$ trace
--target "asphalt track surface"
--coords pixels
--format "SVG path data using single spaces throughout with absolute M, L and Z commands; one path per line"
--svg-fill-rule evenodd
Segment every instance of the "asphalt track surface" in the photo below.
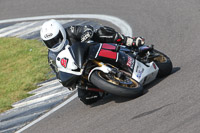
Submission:
M 168 55 L 172 60 L 174 66 L 173 73 L 164 79 L 160 79 L 145 87 L 148 91 L 142 96 L 135 99 L 127 99 L 114 96 L 109 96 L 91 106 L 87 106 L 81 103 L 77 98 L 68 104 L 23 132 L 34 132 L 40 133 L 65 132 L 77 133 L 110 132 L 151 133 L 200 133 L 200 78 L 200 36 L 200 0 L 150 0 L 125 0 L 121 1 L 117 0 L 95 0 L 91 1 L 87 0 L 82 1 L 80 0 L 28 0 L 20 0 L 16 1 L 10 0 L 0 0 L 0 20 L 23 17 L 28 17 L 46 15 L 69 14 L 105 14 L 119 17 L 129 23 L 133 31 L 133 36 L 145 36 L 147 45 L 153 43 L 157 49 L 162 51 Z

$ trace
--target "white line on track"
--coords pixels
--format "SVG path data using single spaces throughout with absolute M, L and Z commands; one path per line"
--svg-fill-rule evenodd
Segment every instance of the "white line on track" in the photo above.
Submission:
M 28 25 L 22 26 L 19 28 L 10 30 L 0 35 L 0 37 L 3 37 L 15 32 L 22 30 L 24 30 L 29 27 L 37 23 L 38 22 L 35 22 L 31 23 L 26 24 Z
M 55 19 L 72 19 L 83 18 L 96 19 L 110 22 L 111 23 L 120 28 L 122 33 L 129 36 L 132 36 L 132 30 L 129 24 L 123 20 L 120 19 L 120 18 L 112 16 L 107 15 L 95 14 L 69 14 L 65 15 L 61 15 L 41 16 L 31 17 L 23 18 L 19 18 L 3 20 L 0 20 L 0 24 L 2 23 L 17 22 L 24 21 L 41 20 L 54 18 Z
M 78 96 L 77 92 L 76 94 L 75 94 L 64 102 L 51 110 L 40 117 L 27 125 L 19 130 L 17 131 L 16 132 L 16 133 L 20 133 L 25 130 L 32 126 L 38 122 L 42 120 L 48 116 L 56 111 L 64 106 L 70 102 Z
M 59 15 L 53 16 L 55 15 L 49 16 L 39 16 L 35 17 L 19 18 L 3 20 L 0 20 L 0 24 L 5 23 L 15 22 L 26 21 L 34 21 L 38 20 L 53 19 L 51 18 L 58 19 L 78 19 L 83 18 L 96 19 L 106 21 L 111 23 L 118 27 L 120 27 L 119 28 L 123 34 L 128 36 L 132 36 L 132 30 L 129 24 L 123 20 L 122 20 L 119 18 L 112 16 L 107 15 L 93 14 L 70 14 L 66 15 Z M 64 106 L 70 102 L 78 96 L 77 92 L 76 94 L 75 94 L 64 102 L 51 110 L 37 119 L 33 121 L 24 127 L 17 131 L 16 132 L 16 133 L 20 133 L 25 130 L 42 120 L 48 116 Z
M 50 94 L 46 96 L 43 96 L 39 98 L 37 98 L 23 102 L 17 104 L 11 105 L 15 108 L 19 108 L 21 107 L 30 106 L 34 104 L 34 103 L 38 103 L 49 99 L 52 98 L 58 97 L 62 95 L 66 95 L 67 96 L 70 92 L 70 91 L 66 89 L 66 90 L 61 91 L 56 93 Z
M 28 28 L 28 29 L 18 33 L 12 34 L 12 36 L 22 37 L 29 34 L 40 30 L 43 22 L 45 21 L 40 21 L 39 25 L 41 22 L 41 25 L 37 27 L 32 26 L 34 27 L 30 28 Z M 72 21 L 74 20 L 66 20 L 68 21 L 64 20 L 66 21 L 58 21 L 62 24 L 67 23 Z
M 0 32 L 1 34 L 16 28 L 19 27 L 21 27 L 25 25 L 26 24 L 28 23 L 26 22 L 21 22 L 23 23 L 18 23 L 11 26 L 5 27 L 7 28 L 0 29 Z

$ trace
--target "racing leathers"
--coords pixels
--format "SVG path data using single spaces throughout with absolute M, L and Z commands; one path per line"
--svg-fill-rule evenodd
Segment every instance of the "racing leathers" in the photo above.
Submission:
M 83 26 L 77 25 L 79 26 L 72 26 L 65 28 L 65 29 L 67 36 L 67 40 L 69 41 L 69 45 L 73 45 L 74 42 L 87 42 L 91 40 L 95 42 L 108 43 L 114 43 L 127 46 L 128 47 L 137 47 L 143 44 L 144 44 L 144 39 L 141 37 L 135 37 L 133 38 L 126 36 L 123 35 L 118 32 L 116 32 L 113 28 L 105 26 L 101 27 L 98 29 L 94 30 L 92 26 L 88 25 Z M 78 88 L 78 95 L 79 97 L 84 103 L 89 104 L 95 102 L 98 98 L 99 100 L 99 94 L 95 92 L 83 90 L 83 89 Z M 59 77 L 57 67 L 55 61 L 56 63 L 56 56 L 57 56 L 59 52 L 53 52 L 50 50 L 49 49 L 48 56 L 48 60 L 51 67 L 56 74 L 56 76 L 59 80 Z
M 118 32 L 116 32 L 113 28 L 105 26 L 100 28 L 96 30 L 94 30 L 92 26 L 88 25 L 84 26 L 71 26 L 67 28 L 66 27 L 67 39 L 70 41 L 77 41 L 86 42 L 90 40 L 92 40 L 96 42 L 111 43 L 115 43 L 123 45 L 130 47 L 137 47 L 144 44 L 144 38 L 140 37 L 133 37 L 133 38 L 126 36 L 123 35 Z

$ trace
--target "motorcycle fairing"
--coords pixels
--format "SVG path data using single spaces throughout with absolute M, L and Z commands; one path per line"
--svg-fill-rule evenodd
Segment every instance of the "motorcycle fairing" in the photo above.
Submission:
M 74 60 L 76 65 L 81 69 L 83 65 L 87 58 L 86 57 L 88 53 L 89 45 L 93 45 L 91 44 L 85 43 L 75 42 L 77 43 L 73 43 L 71 47 L 69 49 L 72 56 Z
M 73 58 L 69 49 L 70 47 L 71 46 L 67 45 L 64 50 L 63 50 L 58 54 L 56 58 L 56 62 L 58 69 L 58 71 L 64 72 L 76 75 L 81 75 L 82 73 L 81 69 L 80 68 L 78 72 L 77 69 L 78 71 L 78 67 L 75 62 L 74 58 Z
M 76 82 L 78 78 L 79 80 L 79 76 L 72 74 L 60 71 L 58 73 L 61 84 L 66 87 L 70 87 L 74 85 L 76 83 L 75 80 Z
M 92 60 L 96 59 L 94 60 L 102 61 L 102 62 L 111 64 L 122 69 L 126 70 L 131 73 L 133 72 L 133 68 L 132 66 L 134 65 L 134 61 L 133 57 L 129 57 L 125 52 L 124 49 L 122 52 L 120 47 L 120 50 L 119 48 L 116 44 L 110 43 L 99 43 L 97 44 L 91 45 L 89 50 L 88 59 Z M 125 50 L 127 51 L 126 48 Z
M 148 63 L 145 65 L 142 63 L 136 60 L 135 59 L 135 64 L 133 74 L 132 73 L 132 78 L 144 85 L 148 84 L 149 83 L 155 79 L 158 73 L 159 68 L 158 68 L 154 62 Z

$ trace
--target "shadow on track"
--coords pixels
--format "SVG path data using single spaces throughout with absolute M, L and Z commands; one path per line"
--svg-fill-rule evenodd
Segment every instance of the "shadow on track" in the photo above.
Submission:
M 168 77 L 168 76 L 163 78 L 158 78 L 149 84 L 145 85 L 144 88 L 144 93 L 145 95 L 148 91 L 150 89 L 162 81 L 166 78 Z M 172 72 L 169 76 L 170 76 L 174 74 L 180 70 L 182 68 L 178 67 L 173 67 Z

